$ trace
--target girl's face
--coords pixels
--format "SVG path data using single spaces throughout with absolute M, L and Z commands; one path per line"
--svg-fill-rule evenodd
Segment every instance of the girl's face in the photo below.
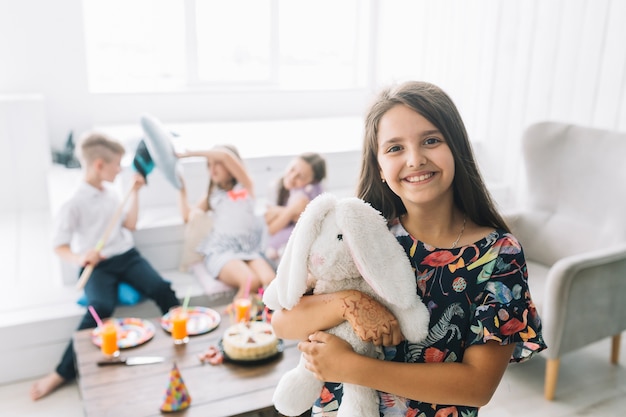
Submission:
M 312 183 L 314 179 L 314 173 L 312 167 L 307 162 L 300 158 L 295 158 L 289 165 L 286 172 L 283 177 L 283 186 L 288 190 L 300 188 Z
M 229 188 L 232 183 L 232 177 L 230 173 L 222 163 L 218 161 L 208 161 L 208 167 L 210 174 L 211 180 L 215 183 L 221 188 Z
M 402 105 L 396 105 L 386 112 L 380 120 L 378 128 L 378 160 L 381 178 L 385 180 L 392 191 L 400 197 L 407 209 L 413 205 L 421 205 L 440 202 L 453 196 L 452 184 L 455 173 L 454 159 L 448 144 L 440 131 L 422 115 L 406 106 Z

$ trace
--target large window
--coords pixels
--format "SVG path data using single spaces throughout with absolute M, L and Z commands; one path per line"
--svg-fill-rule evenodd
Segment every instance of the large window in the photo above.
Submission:
M 368 79 L 370 2 L 357 0 L 83 0 L 90 91 L 95 92 L 142 92 L 191 91 L 230 88 L 252 88 L 287 90 L 364 88 Z

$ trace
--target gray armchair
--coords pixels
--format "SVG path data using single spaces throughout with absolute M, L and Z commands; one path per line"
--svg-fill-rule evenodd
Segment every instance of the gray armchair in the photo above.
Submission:
M 504 217 L 523 246 L 528 264 L 530 290 L 543 322 L 544 339 L 549 347 L 546 351 L 545 398 L 553 400 L 556 389 L 560 360 L 563 355 L 602 339 L 612 337 L 611 363 L 618 364 L 621 334 L 626 328 L 626 133 L 614 132 L 555 122 L 545 122 L 531 125 L 524 133 L 522 144 L 525 165 L 527 197 L 523 209 Z

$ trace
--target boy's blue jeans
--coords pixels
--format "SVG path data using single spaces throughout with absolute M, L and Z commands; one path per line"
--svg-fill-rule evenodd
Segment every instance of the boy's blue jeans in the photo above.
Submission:
M 164 315 L 170 308 L 180 304 L 169 282 L 165 281 L 158 273 L 141 255 L 135 248 L 124 253 L 101 261 L 94 269 L 84 289 L 88 304 L 93 306 L 99 316 L 104 319 L 112 316 L 117 303 L 119 281 L 125 281 L 156 303 Z M 67 381 L 74 379 L 76 375 L 75 359 L 72 341 L 70 341 L 58 366 L 55 371 Z M 87 311 L 77 329 L 95 328 L 97 324 L 91 314 Z

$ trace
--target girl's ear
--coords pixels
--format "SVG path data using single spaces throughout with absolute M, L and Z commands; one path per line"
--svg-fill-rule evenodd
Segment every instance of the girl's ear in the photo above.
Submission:
M 402 308 L 409 308 L 416 293 L 414 273 L 409 260 L 404 250 L 393 235 L 388 229 L 386 220 L 377 210 L 362 200 L 354 197 L 341 200 L 337 212 L 337 220 L 343 233 L 343 239 L 347 244 L 358 269 L 362 276 L 378 295 L 388 302 Z

